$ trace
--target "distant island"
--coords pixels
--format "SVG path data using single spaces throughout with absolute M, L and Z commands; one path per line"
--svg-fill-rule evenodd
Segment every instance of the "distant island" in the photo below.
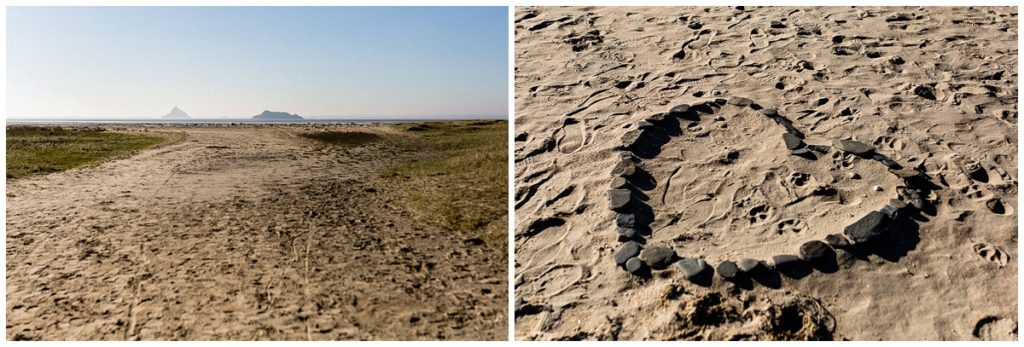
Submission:
M 253 117 L 253 119 L 274 120 L 286 120 L 305 119 L 297 114 L 292 114 L 285 112 L 277 112 L 266 110 L 260 114 Z
M 170 112 L 162 117 L 160 118 L 165 119 L 191 119 L 189 115 L 185 112 L 180 109 L 176 106 L 170 111 Z

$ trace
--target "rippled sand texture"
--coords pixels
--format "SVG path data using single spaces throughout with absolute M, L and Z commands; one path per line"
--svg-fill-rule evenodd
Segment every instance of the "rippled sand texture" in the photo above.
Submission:
M 516 209 L 515 246 L 516 335 L 518 339 L 930 339 L 944 340 L 1017 339 L 1017 14 L 1015 8 L 624 8 L 520 8 L 516 12 L 516 143 Z M 611 256 L 620 245 L 606 195 L 622 136 L 639 122 L 676 105 L 734 96 L 746 97 L 791 119 L 812 144 L 831 145 L 833 138 L 852 138 L 874 146 L 877 152 L 909 167 L 920 167 L 936 187 L 926 198 L 936 207 L 886 235 L 881 249 L 868 255 L 838 252 L 838 270 L 781 278 L 779 285 L 739 289 L 717 277 L 709 287 L 688 282 L 673 268 L 637 278 L 615 266 Z M 746 256 L 766 260 L 777 254 L 795 254 L 800 243 L 834 233 L 895 197 L 900 180 L 876 162 L 831 150 L 813 161 L 790 155 L 782 143 L 782 129 L 752 109 L 727 105 L 684 128 L 642 163 L 652 182 L 642 189 L 653 216 L 646 243 L 670 246 L 682 257 L 702 257 L 712 265 Z M 819 186 L 835 188 L 835 195 L 812 195 Z M 977 163 L 983 170 L 964 173 Z

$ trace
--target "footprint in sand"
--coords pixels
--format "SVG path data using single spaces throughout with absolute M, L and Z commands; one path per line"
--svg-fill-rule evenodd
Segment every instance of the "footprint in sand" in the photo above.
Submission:
M 986 341 L 1008 341 L 1017 340 L 1017 325 L 1014 321 L 997 316 L 987 315 L 977 321 L 972 331 L 972 335 L 977 338 Z
M 1009 255 L 999 248 L 993 245 L 986 243 L 976 243 L 973 247 L 974 250 L 979 256 L 988 261 L 994 263 L 1001 268 L 1006 266 L 1010 259 Z
M 572 153 L 577 151 L 582 147 L 585 140 L 585 128 L 582 123 L 574 118 L 565 118 L 562 126 L 557 132 L 557 148 L 562 153 Z
M 799 233 L 807 227 L 805 223 L 801 220 L 797 219 L 786 219 L 778 222 L 776 230 L 779 235 L 790 233 Z

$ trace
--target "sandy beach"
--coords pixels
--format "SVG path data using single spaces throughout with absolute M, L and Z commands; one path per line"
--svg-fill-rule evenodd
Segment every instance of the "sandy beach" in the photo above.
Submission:
M 515 15 L 515 325 L 517 340 L 776 340 L 785 339 L 864 340 L 1017 340 L 1017 8 L 877 8 L 517 7 Z M 882 225 L 861 241 L 857 231 L 877 217 Z M 771 269 L 746 281 L 739 279 L 757 267 Z M 810 263 L 790 272 L 784 265 Z
M 95 166 L 7 181 L 7 338 L 57 340 L 170 340 L 504 339 L 507 333 L 507 262 L 476 239 L 421 223 L 393 197 L 397 187 L 380 177 L 381 170 L 416 157 L 417 153 L 373 145 L 343 149 L 298 136 L 302 131 L 353 130 L 383 134 L 399 132 L 393 127 L 375 125 L 154 126 L 111 126 L 113 130 L 179 134 L 184 140 Z

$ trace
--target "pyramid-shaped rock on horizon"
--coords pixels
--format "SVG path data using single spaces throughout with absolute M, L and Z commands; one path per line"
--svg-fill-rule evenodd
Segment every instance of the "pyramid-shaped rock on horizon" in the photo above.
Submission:
M 191 119 L 189 115 L 176 106 L 170 111 L 170 112 L 162 117 L 164 119 Z

